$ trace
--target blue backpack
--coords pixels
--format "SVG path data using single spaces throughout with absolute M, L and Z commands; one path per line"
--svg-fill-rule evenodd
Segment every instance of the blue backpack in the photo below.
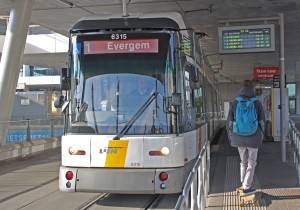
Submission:
M 257 99 L 255 98 L 244 99 L 241 97 L 237 97 L 236 99 L 238 102 L 236 107 L 235 118 L 234 122 L 233 123 L 233 132 L 239 135 L 244 136 L 250 136 L 254 134 L 257 131 L 258 127 L 258 122 L 257 115 L 254 103 Z

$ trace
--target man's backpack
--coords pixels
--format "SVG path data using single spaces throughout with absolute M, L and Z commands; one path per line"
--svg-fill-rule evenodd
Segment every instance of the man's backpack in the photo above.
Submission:
M 254 103 L 254 102 L 258 99 L 254 98 L 245 99 L 241 97 L 237 97 L 236 99 L 238 102 L 236 107 L 235 118 L 235 119 L 233 123 L 233 132 L 239 135 L 244 136 L 250 136 L 252 135 L 257 131 L 258 127 L 258 119 L 257 114 Z

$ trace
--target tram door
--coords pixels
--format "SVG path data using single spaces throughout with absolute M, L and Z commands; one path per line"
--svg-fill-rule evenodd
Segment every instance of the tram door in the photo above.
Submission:
M 265 119 L 266 121 L 264 131 L 265 129 L 264 137 L 264 141 L 274 141 L 272 129 L 272 125 L 274 125 L 273 120 L 274 122 L 274 110 L 272 109 L 273 105 L 272 102 L 274 103 L 273 99 L 275 98 L 273 96 L 272 98 L 272 93 L 271 88 L 264 88 L 260 89 L 256 89 L 257 100 L 258 99 L 262 103 L 265 113 Z
M 281 110 L 279 109 L 280 101 L 280 88 L 272 88 L 272 98 L 271 96 L 272 102 L 272 114 L 273 112 L 272 123 L 273 127 L 272 128 L 273 138 L 274 136 L 274 141 L 281 141 L 280 124 L 281 121 L 280 116 L 280 112 Z M 284 122 L 285 126 L 285 130 L 284 132 L 286 136 L 288 131 L 289 115 L 288 98 L 288 94 L 287 89 L 286 87 L 284 93 L 284 105 L 285 103 L 284 110 L 283 109 L 285 118 Z

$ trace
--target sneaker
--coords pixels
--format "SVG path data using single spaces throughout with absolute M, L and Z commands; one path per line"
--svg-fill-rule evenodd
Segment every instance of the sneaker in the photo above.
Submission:
M 242 191 L 244 190 L 242 186 L 237 188 L 236 187 L 236 191 L 238 195 L 244 192 Z
M 241 186 L 235 189 L 238 191 L 243 191 L 245 189 Z
M 256 193 L 257 190 L 252 188 L 251 190 L 251 188 L 249 189 L 243 190 L 243 195 L 248 195 Z

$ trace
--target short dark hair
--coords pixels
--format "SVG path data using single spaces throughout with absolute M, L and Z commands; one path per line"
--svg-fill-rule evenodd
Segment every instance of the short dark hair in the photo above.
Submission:
M 243 85 L 243 87 L 254 88 L 254 84 L 252 80 L 244 80 Z

